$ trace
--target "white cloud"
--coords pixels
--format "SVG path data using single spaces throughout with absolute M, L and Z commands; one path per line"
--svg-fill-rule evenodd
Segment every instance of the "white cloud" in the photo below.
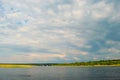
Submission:
M 67 3 L 66 4 L 64 0 L 34 0 L 19 0 L 21 1 L 15 0 L 10 1 L 6 0 L 3 0 L 3 6 L 5 10 L 4 13 L 4 17 L 0 17 L 0 44 L 5 45 L 3 44 L 14 45 L 18 45 L 29 46 L 33 48 L 38 48 L 36 49 L 44 48 L 49 50 L 53 52 L 62 53 L 67 56 L 72 55 L 76 58 L 76 55 L 88 56 L 89 52 L 87 51 L 82 50 L 83 48 L 86 49 L 92 49 L 92 45 L 88 43 L 91 41 L 99 40 L 97 39 L 106 40 L 104 39 L 109 30 L 103 27 L 105 26 L 101 26 L 96 22 L 98 21 L 109 17 L 109 21 L 114 22 L 115 22 L 120 19 L 119 18 L 119 10 L 118 13 L 114 10 L 115 8 L 112 3 L 108 3 L 107 4 L 105 0 L 100 1 L 96 3 L 91 3 L 91 1 L 85 0 L 72 0 L 72 3 Z M 109 42 L 108 40 L 107 45 L 112 45 L 117 44 L 120 42 L 114 43 L 116 42 Z M 112 52 L 116 51 L 118 53 L 119 51 L 112 48 L 112 49 L 107 50 L 108 52 Z M 48 53 L 47 55 L 41 54 L 43 53 L 37 54 L 35 53 L 34 57 L 36 55 L 44 57 L 44 56 L 48 56 Z M 49 56 L 50 58 L 59 57 L 60 59 L 60 55 L 56 55 L 52 54 L 53 55 Z
M 76 57 L 73 58 L 75 59 L 73 60 L 80 61 L 80 58 Z
M 99 50 L 100 53 L 111 54 L 116 55 L 114 54 L 119 54 L 120 52 L 120 50 L 118 48 L 112 47 L 114 48 L 106 48 Z
M 65 59 L 63 58 L 67 55 L 63 54 L 56 54 L 42 53 L 30 53 L 27 55 L 24 54 L 12 55 L 8 57 L 10 63 L 11 62 L 15 62 L 13 61 L 18 62 L 25 62 L 23 61 L 30 62 L 37 62 L 35 61 L 40 62 L 51 62 L 56 59 Z M 6 61 L 5 58 L 4 60 Z
M 111 4 L 106 4 L 105 1 L 102 1 L 92 6 L 92 14 L 93 18 L 97 18 L 96 19 L 109 17 L 112 13 L 113 9 L 113 5 Z

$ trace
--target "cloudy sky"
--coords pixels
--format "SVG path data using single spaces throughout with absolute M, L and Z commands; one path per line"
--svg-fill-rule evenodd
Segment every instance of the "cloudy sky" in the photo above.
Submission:
M 0 0 L 0 63 L 8 63 L 19 62 L 17 63 L 26 62 L 37 62 L 41 63 L 58 62 L 66 62 L 87 61 L 91 60 L 112 59 L 120 59 L 120 0 Z

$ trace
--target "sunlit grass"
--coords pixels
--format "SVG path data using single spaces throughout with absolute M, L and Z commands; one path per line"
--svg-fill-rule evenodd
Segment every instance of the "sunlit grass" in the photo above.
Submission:
M 32 68 L 32 65 L 26 65 L 18 64 L 20 65 L 16 64 L 0 64 L 0 68 Z

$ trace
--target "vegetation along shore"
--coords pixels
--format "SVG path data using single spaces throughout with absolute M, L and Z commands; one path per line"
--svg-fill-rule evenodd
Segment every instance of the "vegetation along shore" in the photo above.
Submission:
M 120 66 L 120 59 L 116 59 L 118 60 L 105 60 L 95 61 L 81 62 L 68 63 L 58 64 L 54 64 L 54 66 Z
M 0 68 L 31 68 L 35 66 L 81 66 L 85 67 L 89 66 L 87 67 L 92 66 L 120 66 L 120 59 L 116 59 L 118 60 L 105 60 L 95 61 L 81 62 L 67 63 L 0 63 Z

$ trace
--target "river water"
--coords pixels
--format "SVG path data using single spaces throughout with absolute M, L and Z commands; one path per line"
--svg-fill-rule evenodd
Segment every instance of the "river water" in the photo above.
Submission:
M 42 66 L 38 66 L 40 67 L 26 68 L 0 68 L 0 80 L 120 80 L 120 67 L 56 67 L 48 66 L 44 67 Z

